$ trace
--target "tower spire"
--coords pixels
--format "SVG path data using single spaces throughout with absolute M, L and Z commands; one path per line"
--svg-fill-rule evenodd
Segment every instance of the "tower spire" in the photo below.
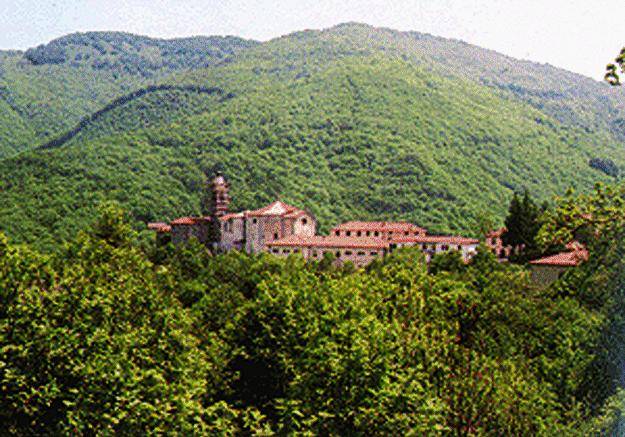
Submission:
M 228 209 L 230 200 L 229 193 L 229 185 L 225 178 L 221 172 L 217 172 L 210 185 L 211 193 L 211 204 L 209 210 L 211 217 L 220 217 L 228 213 Z

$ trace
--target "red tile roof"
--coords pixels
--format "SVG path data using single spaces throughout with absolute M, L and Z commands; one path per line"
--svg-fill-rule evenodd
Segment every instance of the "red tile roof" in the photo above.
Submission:
M 181 225 L 194 225 L 202 222 L 206 222 L 211 221 L 211 217 L 192 217 L 186 216 L 188 217 L 184 217 L 178 218 L 174 220 L 170 223 L 172 226 Z
M 226 221 L 230 219 L 239 218 L 244 218 L 245 214 L 245 212 L 242 212 L 238 213 L 234 213 L 226 214 L 220 217 L 221 222 L 222 221 Z
M 256 210 L 246 212 L 246 216 L 283 216 L 296 217 L 306 212 L 291 205 L 286 204 L 281 201 L 275 201 L 264 207 Z
M 425 233 L 426 230 L 411 223 L 405 222 L 366 221 L 350 221 L 338 225 L 333 228 L 332 231 L 368 231 L 391 232 L 414 232 Z
M 390 243 L 383 239 L 367 237 L 346 237 L 324 236 L 310 236 L 292 235 L 279 240 L 267 243 L 267 246 L 292 247 L 312 247 L 337 248 L 388 249 Z
M 477 239 L 463 237 L 457 236 L 407 236 L 406 237 L 400 236 L 392 239 L 391 242 L 396 243 L 442 243 L 460 245 L 470 245 L 479 244 L 479 240 Z
M 558 266 L 577 266 L 583 261 L 588 260 L 588 251 L 584 250 L 573 250 L 575 251 L 564 252 L 553 255 L 529 262 L 533 265 Z
M 157 223 L 148 223 L 148 229 L 151 230 L 157 231 L 159 233 L 167 233 L 171 232 L 171 226 L 165 223 L 159 222 Z

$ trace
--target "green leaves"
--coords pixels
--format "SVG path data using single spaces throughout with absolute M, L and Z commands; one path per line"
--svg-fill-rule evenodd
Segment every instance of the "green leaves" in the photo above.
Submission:
M 139 247 L 123 211 L 111 204 L 102 207 L 91 228 L 48 257 L 11 243 L 0 234 L 0 420 L 10 434 L 61 433 L 181 434 L 474 435 L 571 435 L 584 423 L 596 429 L 609 429 L 621 415 L 617 389 L 622 370 L 625 323 L 622 294 L 625 251 L 612 241 L 623 241 L 622 204 L 613 190 L 599 187 L 596 195 L 562 201 L 549 215 L 544 229 L 553 229 L 570 216 L 585 220 L 595 236 L 589 261 L 547 289 L 533 288 L 523 267 L 501 264 L 483 247 L 468 265 L 451 256 L 437 258 L 428 272 L 422 253 L 413 247 L 400 250 L 364 269 L 338 269 L 294 256 L 288 259 L 234 252 L 213 256 L 200 244 L 164 248 L 146 255 Z

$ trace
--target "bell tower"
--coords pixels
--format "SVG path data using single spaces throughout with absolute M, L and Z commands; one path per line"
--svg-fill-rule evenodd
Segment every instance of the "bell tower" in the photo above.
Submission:
M 210 184 L 210 198 L 209 213 L 211 217 L 220 217 L 227 214 L 230 201 L 229 192 L 229 185 L 221 172 L 217 172 L 217 173 Z

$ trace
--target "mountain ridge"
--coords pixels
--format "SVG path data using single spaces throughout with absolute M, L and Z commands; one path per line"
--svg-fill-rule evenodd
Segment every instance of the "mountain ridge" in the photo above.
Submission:
M 226 100 L 201 99 L 180 91 L 150 93 L 111 111 L 87 126 L 86 133 L 55 149 L 26 151 L 0 161 L 0 227 L 14 239 L 49 247 L 72 235 L 86 223 L 98 202 L 114 198 L 130 211 L 139 230 L 145 221 L 201 212 L 206 178 L 216 170 L 224 171 L 232 181 L 234 208 L 251 209 L 277 197 L 308 208 L 320 219 L 322 231 L 339 220 L 389 218 L 413 221 L 435 232 L 470 233 L 484 214 L 501 221 L 512 192 L 528 188 L 543 201 L 572 187 L 587 192 L 595 183 L 615 180 L 589 162 L 612 162 L 611 170 L 625 168 L 625 146 L 612 132 L 601 102 L 592 106 L 581 98 L 595 88 L 581 85 L 574 98 L 570 83 L 561 84 L 559 76 L 548 78 L 557 88 L 542 87 L 537 70 L 513 68 L 497 59 L 476 59 L 467 71 L 449 67 L 473 56 L 464 44 L 437 48 L 444 40 L 358 25 L 347 25 L 322 31 L 304 31 L 256 45 L 235 54 L 229 62 L 171 73 L 158 82 L 164 86 L 220 88 L 234 97 Z M 499 71 L 508 69 L 507 76 L 522 78 L 506 85 Z M 609 90 L 607 99 L 613 107 L 618 90 Z M 454 60 L 436 61 L 455 52 Z

